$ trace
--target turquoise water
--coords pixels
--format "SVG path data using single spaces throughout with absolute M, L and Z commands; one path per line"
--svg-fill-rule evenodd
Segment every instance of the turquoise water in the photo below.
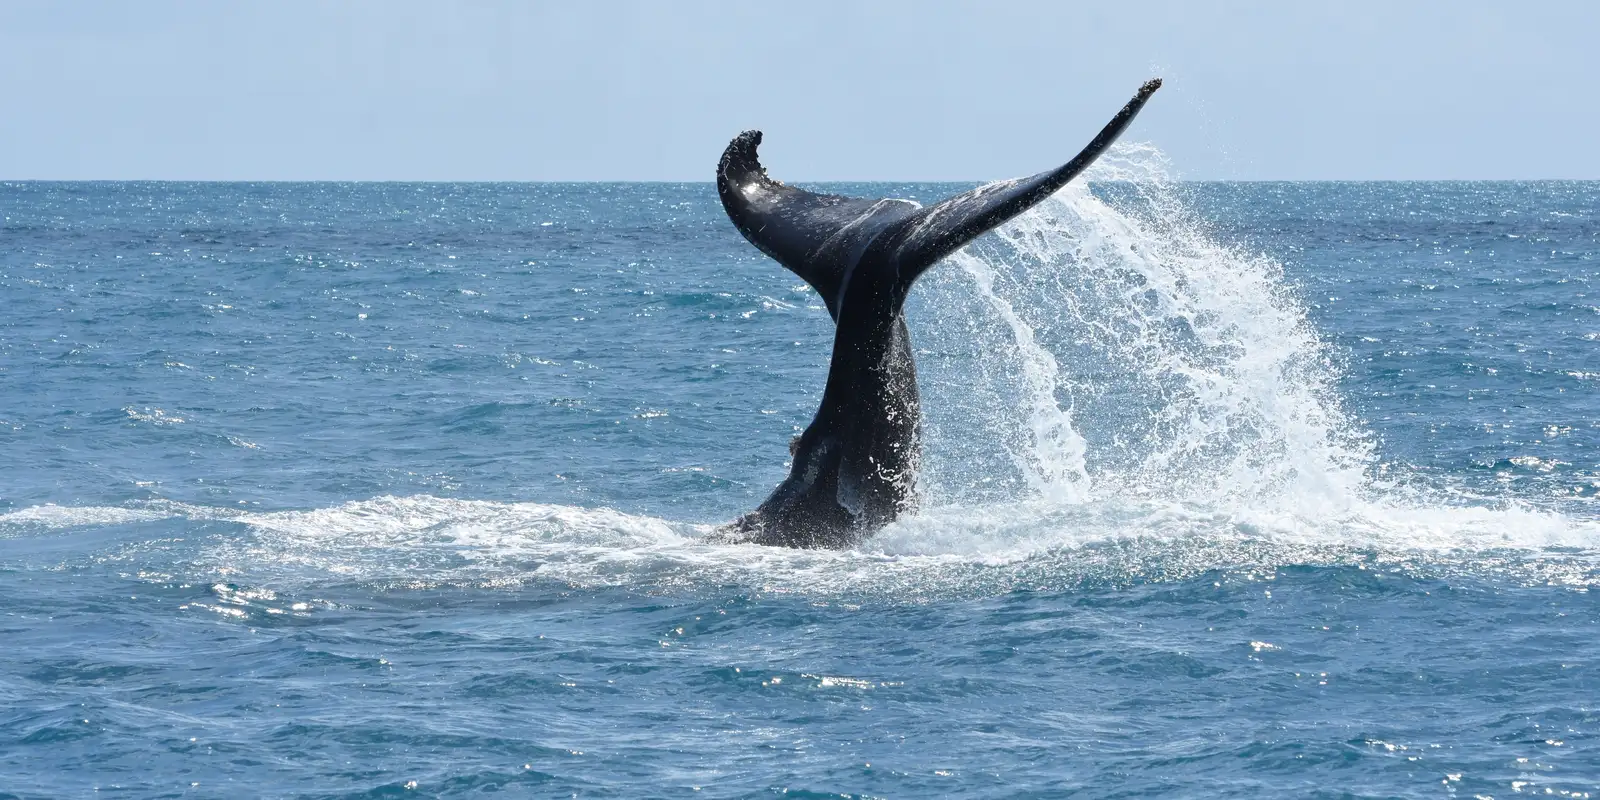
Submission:
M 738 237 L 708 184 L 0 184 L 0 772 L 0 796 L 377 797 L 391 794 L 634 797 L 1593 796 L 1600 788 L 1600 506 L 1600 183 L 1168 184 L 1150 155 L 1126 149 L 1119 160 L 928 273 L 908 304 L 927 417 L 923 508 L 846 554 L 703 544 L 709 529 L 754 507 L 786 472 L 787 443 L 819 401 L 832 333 L 818 297 Z M 933 200 L 964 185 L 839 185 L 830 190 Z

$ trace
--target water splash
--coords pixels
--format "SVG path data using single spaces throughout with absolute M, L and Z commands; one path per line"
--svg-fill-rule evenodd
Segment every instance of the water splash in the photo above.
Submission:
M 1080 180 L 952 260 L 957 269 L 935 270 L 911 319 L 925 353 L 931 480 L 940 502 L 987 500 L 994 459 L 971 452 L 985 441 L 1001 444 L 1010 462 L 1012 479 L 1001 483 L 1025 488 L 1024 496 L 1068 503 L 1119 497 L 1230 505 L 1289 504 L 1308 512 L 1341 513 L 1367 494 L 1372 449 L 1337 399 L 1337 361 L 1316 334 L 1276 261 L 1218 242 L 1184 200 L 1182 188 L 1167 178 L 1164 159 L 1151 148 L 1123 147 L 1088 175 L 1101 186 L 1094 193 Z
M 1551 548 L 1594 553 L 1600 537 L 1597 520 L 1530 508 L 1513 497 L 1478 497 L 1395 474 L 1378 461 L 1371 438 L 1344 408 L 1339 392 L 1340 355 L 1320 338 L 1278 261 L 1219 240 L 1191 207 L 1158 150 L 1138 145 L 1118 148 L 1081 181 L 962 252 L 919 284 L 910 316 L 924 384 L 929 508 L 878 536 L 872 546 L 904 554 L 958 553 L 985 559 L 1003 552 L 1074 551 L 1114 541 L 1165 540 L 1172 564 L 1224 566 L 1247 551 L 1286 563 L 1324 563 L 1330 552 L 1425 553 L 1427 563 L 1499 564 L 1483 554 L 1523 550 L 1536 564 L 1562 561 Z M 1184 544 L 1204 541 L 1206 556 Z
M 1032 328 L 1008 299 L 995 291 L 995 282 L 1000 276 L 989 262 L 963 252 L 952 258 L 978 288 L 976 294 L 1011 336 L 1014 349 L 1009 355 L 1019 368 L 1021 383 L 1018 399 L 1025 406 L 1024 413 L 1017 418 L 1026 420 L 1025 438 L 1012 436 L 1009 453 L 1033 494 L 1060 502 L 1080 502 L 1088 497 L 1090 482 L 1085 459 L 1086 444 L 1073 425 L 1071 411 L 1060 407 L 1056 395 L 1062 383 L 1061 370 L 1053 355 L 1037 341 Z M 983 359 L 985 366 L 994 363 Z

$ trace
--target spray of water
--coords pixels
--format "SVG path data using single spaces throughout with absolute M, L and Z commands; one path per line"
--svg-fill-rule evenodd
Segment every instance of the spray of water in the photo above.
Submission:
M 1212 238 L 1183 199 L 1183 189 L 1167 178 L 1159 153 L 1138 147 L 1121 149 L 1090 174 L 1100 191 L 1078 181 L 936 272 L 912 318 L 927 351 L 922 360 L 929 390 L 931 491 L 943 503 L 983 498 L 996 458 L 971 452 L 986 441 L 1003 445 L 1012 481 L 1031 497 L 1054 503 L 1137 497 L 1213 505 L 1285 503 L 1309 512 L 1339 513 L 1364 496 L 1371 449 L 1341 409 L 1334 386 L 1336 366 L 1272 259 L 1225 246 Z

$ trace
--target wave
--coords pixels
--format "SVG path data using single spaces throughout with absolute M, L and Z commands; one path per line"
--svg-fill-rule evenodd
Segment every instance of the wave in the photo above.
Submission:
M 307 511 L 256 512 L 161 501 L 134 508 L 41 506 L 0 515 L 0 535 L 22 535 L 76 527 L 178 520 L 232 524 L 199 538 L 201 547 L 172 564 L 160 564 L 143 543 L 101 558 L 158 580 L 215 581 L 236 608 L 248 605 L 236 584 L 294 592 L 329 583 L 352 583 L 388 590 L 464 586 L 501 589 L 551 583 L 575 589 L 619 588 L 650 593 L 720 591 L 801 596 L 824 602 L 912 601 L 1002 594 L 1019 590 L 1063 590 L 1188 579 L 1216 571 L 1269 575 L 1279 568 L 1309 566 L 1353 567 L 1427 578 L 1473 577 L 1533 585 L 1600 586 L 1600 522 L 1520 507 L 1363 507 L 1339 517 L 1298 516 L 1271 509 L 1231 509 L 1161 502 L 1035 503 L 980 507 L 943 506 L 903 518 L 853 551 L 805 551 L 707 542 L 712 526 L 572 506 L 453 499 L 428 496 L 382 497 Z

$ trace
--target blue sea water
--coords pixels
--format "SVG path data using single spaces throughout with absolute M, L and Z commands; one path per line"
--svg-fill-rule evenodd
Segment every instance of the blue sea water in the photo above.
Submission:
M 711 528 L 754 507 L 786 472 L 787 443 L 818 403 L 832 334 L 819 298 L 737 236 L 709 184 L 352 184 L 0 183 L 0 797 L 339 797 L 503 795 L 537 797 L 1594 797 L 1600 785 L 1600 183 L 1172 183 L 1153 154 L 1129 148 L 1080 183 L 930 272 L 908 303 L 927 417 L 921 510 L 846 553 L 706 544 Z M 831 191 L 933 200 L 965 185 L 835 185 Z

